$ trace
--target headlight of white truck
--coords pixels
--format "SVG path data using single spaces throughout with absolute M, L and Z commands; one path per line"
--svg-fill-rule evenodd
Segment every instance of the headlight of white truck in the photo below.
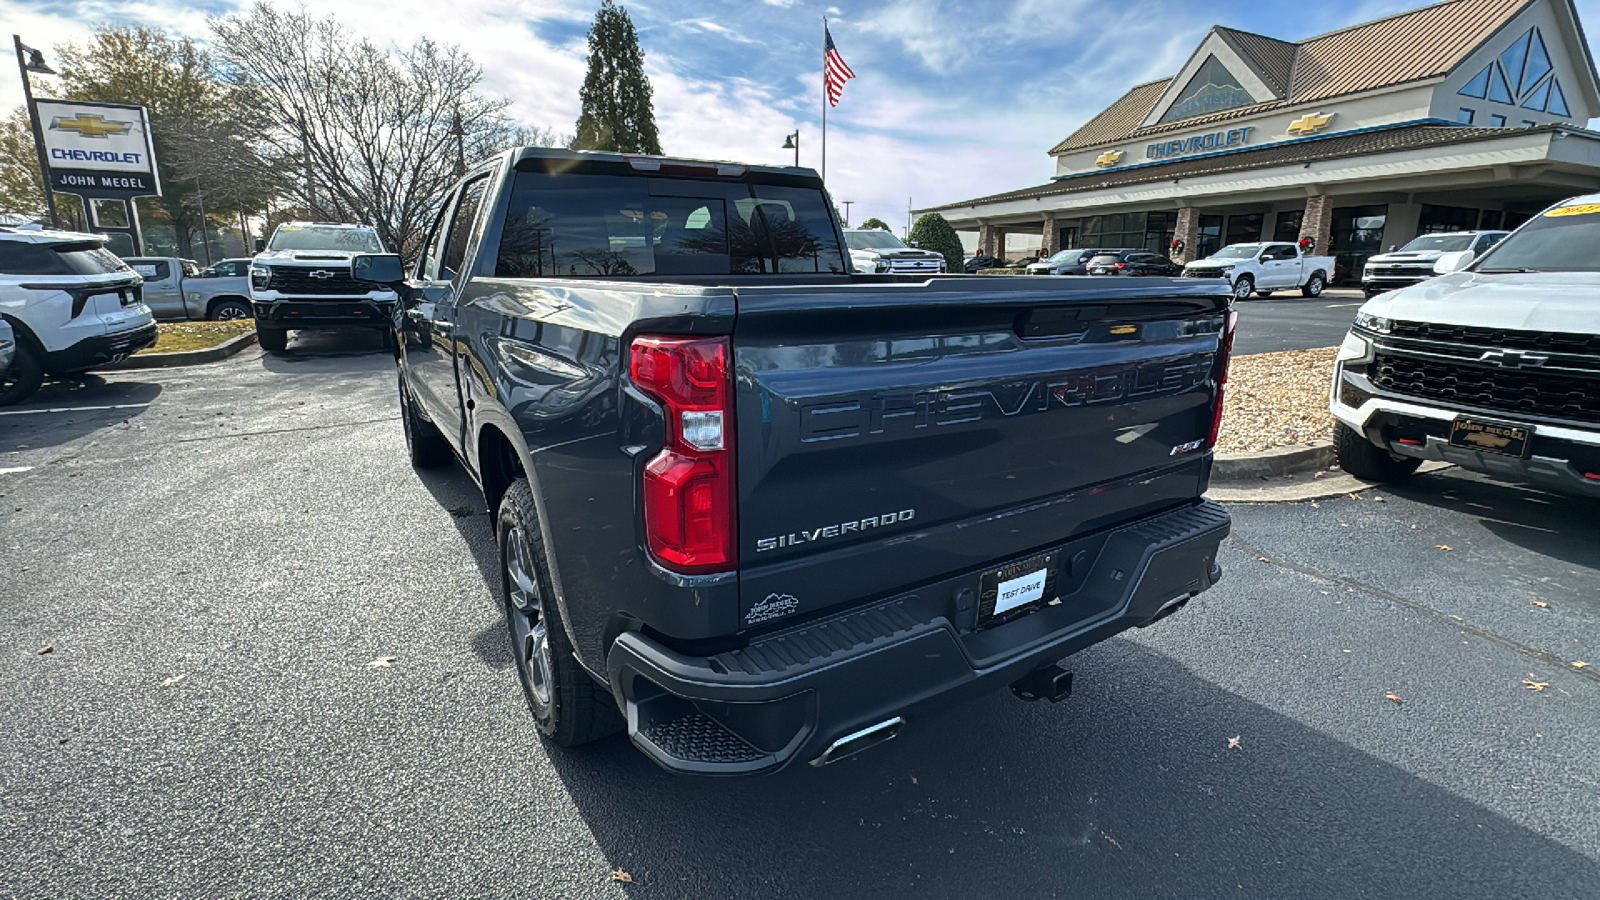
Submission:
M 1384 317 L 1361 311 L 1356 314 L 1354 324 L 1357 328 L 1381 334 L 1389 334 L 1392 329 L 1392 321 Z
M 269 286 L 271 279 L 271 269 L 266 267 L 258 266 L 251 266 L 250 271 L 251 282 L 253 287 L 257 289 L 265 289 Z

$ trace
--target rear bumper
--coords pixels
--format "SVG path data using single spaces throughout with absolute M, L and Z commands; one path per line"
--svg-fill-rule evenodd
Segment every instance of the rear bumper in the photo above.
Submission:
M 393 295 L 389 294 L 387 299 L 379 299 L 368 296 L 336 297 L 287 297 L 269 300 L 253 298 L 251 304 L 258 324 L 270 327 L 300 329 L 354 327 L 392 328 L 395 302 Z
M 623 634 L 613 645 L 606 660 L 610 687 L 626 710 L 630 738 L 646 755 L 671 772 L 733 776 L 775 771 L 798 760 L 815 761 L 838 739 L 896 718 L 914 722 L 917 715 L 967 697 L 990 692 L 1128 628 L 1145 625 L 1173 611 L 1221 578 L 1216 552 L 1231 527 L 1227 513 L 1213 502 L 1204 502 L 1137 522 L 1091 539 L 1092 552 L 1064 544 L 1058 556 L 1072 573 L 1057 602 L 1000 625 L 974 629 L 957 596 L 954 617 L 943 613 L 972 577 L 963 576 L 757 639 L 744 648 L 707 657 L 683 655 L 636 631 Z
M 45 371 L 55 373 L 81 371 L 95 366 L 119 361 L 155 343 L 157 336 L 157 326 L 153 321 L 136 328 L 111 334 L 89 337 L 65 349 L 47 353 L 44 362 Z

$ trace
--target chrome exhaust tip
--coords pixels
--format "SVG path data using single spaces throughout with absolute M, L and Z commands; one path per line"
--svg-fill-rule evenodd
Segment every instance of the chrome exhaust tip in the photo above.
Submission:
M 840 738 L 834 742 L 820 755 L 809 763 L 815 767 L 820 767 L 886 742 L 896 736 L 904 723 L 903 717 L 896 716 Z

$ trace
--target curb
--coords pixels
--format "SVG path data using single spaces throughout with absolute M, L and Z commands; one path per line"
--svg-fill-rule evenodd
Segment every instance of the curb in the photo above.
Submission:
M 191 365 L 213 362 L 229 357 L 256 343 L 257 335 L 252 331 L 206 349 L 178 352 L 135 355 L 118 362 L 95 367 L 99 371 L 160 368 Z
M 1332 442 L 1318 441 L 1308 445 L 1297 445 L 1273 449 L 1259 453 L 1218 456 L 1213 461 L 1212 479 L 1219 481 L 1239 482 L 1286 476 L 1308 471 L 1329 469 L 1336 463 Z

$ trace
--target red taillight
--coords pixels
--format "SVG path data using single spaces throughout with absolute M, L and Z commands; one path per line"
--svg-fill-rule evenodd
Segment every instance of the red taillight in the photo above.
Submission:
M 1217 381 L 1217 391 L 1212 421 L 1206 445 L 1209 449 L 1215 447 L 1220 431 L 1224 409 L 1225 392 L 1238 315 L 1236 311 L 1230 309 L 1226 314 L 1223 333 L 1220 339 Z
M 731 367 L 729 341 L 725 338 L 640 337 L 630 347 L 630 374 L 637 387 L 661 403 L 666 417 L 666 434 L 663 449 L 645 465 L 642 487 L 645 537 L 650 554 L 664 567 L 687 574 L 726 570 L 736 566 Z
M 1407 437 L 1399 437 L 1396 442 L 1410 446 L 1424 446 L 1424 442 L 1422 439 Z
M 1114 264 L 1114 268 L 1121 269 L 1125 268 L 1125 263 L 1118 262 Z

